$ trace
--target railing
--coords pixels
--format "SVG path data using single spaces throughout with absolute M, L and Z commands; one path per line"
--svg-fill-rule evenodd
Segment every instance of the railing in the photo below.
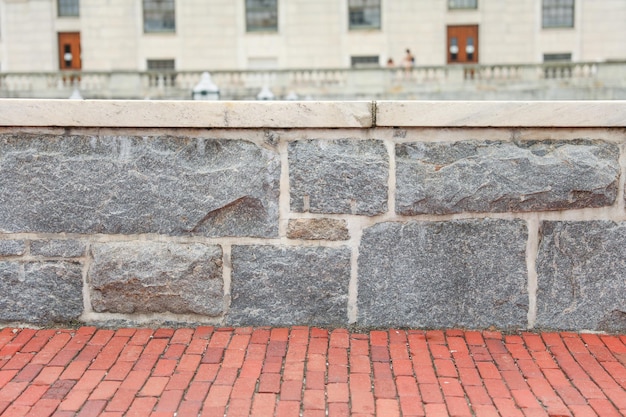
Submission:
M 522 90 L 544 90 L 558 79 L 560 88 L 582 88 L 598 86 L 625 91 L 626 61 L 607 63 L 588 62 L 572 63 L 478 65 L 465 65 L 400 68 L 318 69 L 219 71 L 211 71 L 212 79 L 220 87 L 222 99 L 254 99 L 261 88 L 267 85 L 278 98 L 295 93 L 301 98 L 327 99 L 374 98 L 438 98 L 437 93 L 445 98 L 458 92 L 500 91 L 504 93 Z M 166 99 L 191 99 L 191 90 L 199 81 L 203 71 L 155 71 L 133 72 L 126 71 L 100 72 L 91 71 L 65 72 L 38 73 L 0 73 L 0 97 L 55 98 L 66 98 L 77 87 L 85 98 Z

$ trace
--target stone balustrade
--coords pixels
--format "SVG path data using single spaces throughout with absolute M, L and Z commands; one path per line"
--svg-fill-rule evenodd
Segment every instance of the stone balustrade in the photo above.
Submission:
M 331 100 L 366 99 L 454 99 L 477 100 L 493 99 L 504 100 L 571 99 L 626 99 L 626 62 L 601 63 L 591 62 L 570 63 L 479 65 L 457 65 L 410 68 L 303 69 L 299 70 L 218 71 L 211 73 L 214 82 L 220 87 L 222 100 L 253 100 L 264 86 L 270 87 L 276 97 L 284 99 L 291 93 L 297 94 L 300 99 Z M 91 99 L 190 99 L 192 89 L 200 80 L 202 71 L 162 71 L 132 72 L 126 71 L 100 72 L 85 71 L 79 72 L 29 73 L 0 73 L 0 97 L 25 98 L 67 98 L 77 86 L 83 97 Z
M 42 324 L 77 321 L 110 325 L 150 323 L 207 323 L 223 325 L 292 325 L 445 328 L 449 327 L 626 331 L 626 221 L 624 183 L 626 164 L 626 102 L 401 102 L 253 102 L 0 100 L 0 322 Z

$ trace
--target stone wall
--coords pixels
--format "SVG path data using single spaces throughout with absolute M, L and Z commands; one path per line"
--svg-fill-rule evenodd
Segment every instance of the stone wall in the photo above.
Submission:
M 624 193 L 626 103 L 519 103 L 399 102 L 253 103 L 8 101 L 0 101 L 0 322 L 42 324 L 77 321 L 111 325 L 158 322 L 210 323 L 224 325 L 286 325 L 498 328 L 508 330 L 525 328 L 626 331 L 626 217 Z

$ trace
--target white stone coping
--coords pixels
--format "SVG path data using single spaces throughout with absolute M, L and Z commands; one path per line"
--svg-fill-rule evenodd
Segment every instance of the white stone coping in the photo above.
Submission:
M 390 127 L 626 127 L 626 101 L 376 101 L 301 101 L 297 102 L 283 101 L 262 102 L 248 101 L 159 101 L 1 99 L 0 99 L 0 126 L 58 127 L 203 128 L 368 128 L 373 126 Z

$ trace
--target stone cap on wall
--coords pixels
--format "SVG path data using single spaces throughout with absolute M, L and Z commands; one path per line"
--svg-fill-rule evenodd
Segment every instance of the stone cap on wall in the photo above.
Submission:
M 344 101 L 278 101 L 266 102 L 244 101 L 222 101 L 212 102 L 190 101 L 70 100 L 14 99 L 0 99 L 0 126 L 64 127 L 201 128 L 354 128 L 387 127 L 626 127 L 626 101 Z

